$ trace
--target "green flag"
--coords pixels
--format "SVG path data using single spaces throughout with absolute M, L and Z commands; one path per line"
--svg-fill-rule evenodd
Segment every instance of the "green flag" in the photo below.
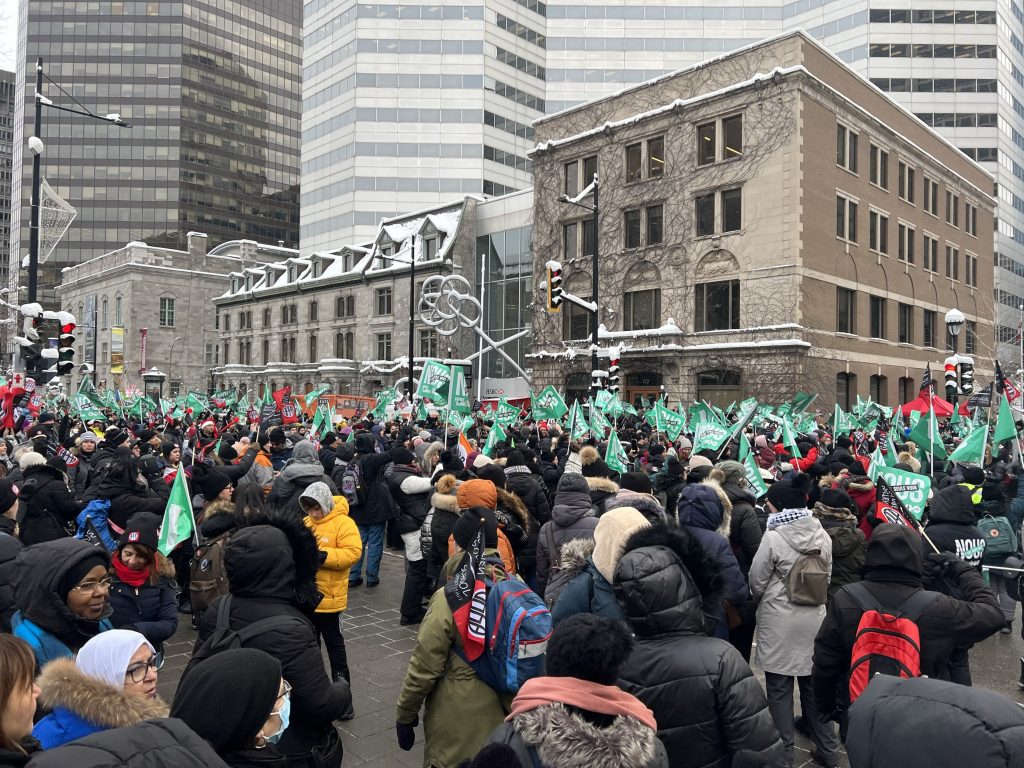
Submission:
M 552 385 L 547 385 L 539 394 L 531 396 L 533 418 L 538 420 L 543 419 L 561 419 L 569 410 L 557 389 Z
M 186 480 L 186 474 L 183 467 L 179 467 L 175 477 L 165 509 L 158 539 L 158 549 L 165 557 L 181 543 L 193 535 L 194 523 L 192 506 Z
M 697 426 L 694 436 L 692 452 L 696 454 L 702 451 L 707 450 L 715 451 L 719 450 L 729 437 L 730 430 L 725 427 L 718 424 L 702 423 Z
M 97 407 L 104 407 L 105 404 L 95 388 L 91 379 L 86 375 L 79 384 L 78 394 L 84 396 Z
M 435 402 L 442 402 L 446 401 L 448 386 L 451 379 L 451 369 L 437 360 L 428 359 L 422 370 L 417 391 L 417 397 L 430 399 Z
M 784 446 L 790 453 L 793 458 L 799 459 L 803 458 L 802 454 L 797 445 L 789 419 L 784 417 L 782 420 L 782 442 Z
M 500 424 L 496 423 L 492 426 L 481 452 L 489 457 L 493 456 L 497 448 L 497 443 L 507 440 L 507 434 Z
M 311 427 L 309 433 L 309 440 L 316 441 L 330 430 L 330 421 L 325 408 L 318 406 L 315 411 Z
M 988 430 L 987 426 L 980 429 L 976 429 L 961 442 L 948 457 L 950 461 L 966 464 L 976 465 L 980 467 L 984 467 L 984 454 L 988 436 Z M 910 437 L 913 438 L 913 432 Z
M 811 394 L 801 391 L 796 394 L 790 402 L 790 413 L 795 416 L 802 413 L 807 410 L 817 397 L 817 394 Z
M 83 421 L 98 420 L 102 420 L 105 418 L 103 414 L 95 404 L 91 401 L 87 395 L 81 394 L 75 396 L 75 400 L 74 404 L 79 416 Z
M 998 415 L 992 437 L 992 442 L 997 446 L 1002 442 L 1016 437 L 1016 428 L 1008 400 L 1004 392 L 1000 396 L 1000 403 Z
M 753 456 L 749 451 L 749 446 L 746 453 L 740 460 L 744 467 L 746 479 L 754 494 L 755 498 L 760 498 L 766 494 L 768 489 L 754 460 Z M 741 438 L 741 446 L 746 444 L 746 440 Z
M 456 365 L 451 367 L 451 378 L 448 397 L 448 407 L 450 411 L 466 414 L 471 413 L 472 405 L 467 389 L 465 375 L 462 366 Z
M 596 407 L 603 410 L 608 403 L 613 399 L 613 393 L 608 389 L 599 389 L 595 399 L 595 403 Z
M 628 472 L 628 459 L 614 428 L 609 435 L 608 442 L 604 459 L 609 468 L 621 474 Z
M 655 416 L 657 423 L 656 428 L 660 431 L 664 431 L 671 440 L 676 440 L 681 432 L 686 428 L 686 419 L 681 415 L 667 408 L 659 401 L 655 407 Z
M 590 425 L 592 433 L 596 435 L 599 439 L 604 439 L 607 430 L 613 429 L 612 426 L 592 400 L 589 408 L 590 418 Z
M 327 385 L 322 385 L 322 386 L 313 390 L 304 396 L 304 403 L 307 408 L 313 404 L 319 397 L 327 392 L 331 388 Z
M 574 401 L 568 416 L 568 429 L 571 440 L 576 440 L 584 438 L 590 430 L 586 420 L 584 417 L 578 401 Z
M 890 486 L 910 513 L 918 520 L 922 519 L 926 507 L 931 486 L 931 478 L 925 475 L 876 464 L 873 462 L 868 475 L 874 483 L 880 477 Z
M 933 454 L 935 459 L 946 459 L 946 451 L 942 441 L 934 411 L 930 411 L 926 414 L 923 414 L 918 422 L 912 428 L 909 439 L 916 443 L 924 452 Z

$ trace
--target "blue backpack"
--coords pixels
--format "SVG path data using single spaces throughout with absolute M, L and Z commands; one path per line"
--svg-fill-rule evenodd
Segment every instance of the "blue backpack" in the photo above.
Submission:
M 498 693 L 516 693 L 527 680 L 544 675 L 546 647 L 552 631 L 551 615 L 542 598 L 516 577 L 497 582 L 487 581 L 486 616 L 486 637 L 484 653 L 475 661 L 468 662 L 482 681 Z
M 110 501 L 105 499 L 96 499 L 89 502 L 76 518 L 77 528 L 74 538 L 83 540 L 96 546 L 102 545 L 110 552 L 116 551 L 117 543 L 112 534 L 108 518 L 110 506 Z

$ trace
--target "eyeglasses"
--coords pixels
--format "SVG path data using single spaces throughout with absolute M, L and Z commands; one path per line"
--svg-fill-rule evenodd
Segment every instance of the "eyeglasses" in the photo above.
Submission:
M 75 591 L 83 593 L 94 593 L 101 590 L 109 590 L 112 581 L 110 577 L 106 577 L 100 580 L 83 582 L 72 588 L 72 591 Z
M 125 677 L 136 683 L 140 683 L 144 681 L 148 673 L 149 669 L 157 670 L 161 669 L 164 664 L 164 657 L 163 653 L 158 653 L 153 656 L 147 661 L 143 662 L 139 662 L 127 668 Z

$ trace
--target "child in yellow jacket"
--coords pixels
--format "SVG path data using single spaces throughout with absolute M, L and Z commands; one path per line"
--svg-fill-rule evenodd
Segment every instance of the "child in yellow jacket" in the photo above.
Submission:
M 313 621 L 318 637 L 323 639 L 331 666 L 332 678 L 336 681 L 342 678 L 350 682 L 346 651 L 341 629 L 342 615 L 347 606 L 349 569 L 361 557 L 362 545 L 357 525 L 349 516 L 348 503 L 343 496 L 334 497 L 326 483 L 316 482 L 307 487 L 298 500 L 307 515 L 304 521 L 316 537 L 320 555 L 320 566 L 316 576 L 317 588 L 324 595 L 314 614 Z M 352 712 L 340 719 L 351 719 Z

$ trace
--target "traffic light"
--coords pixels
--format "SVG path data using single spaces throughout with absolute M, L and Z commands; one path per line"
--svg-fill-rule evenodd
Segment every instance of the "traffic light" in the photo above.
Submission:
M 608 377 L 608 390 L 614 393 L 618 393 L 620 380 L 619 354 L 619 350 L 612 350 L 609 360 Z
M 954 402 L 958 393 L 957 382 L 957 358 L 952 356 L 945 359 L 944 371 L 946 394 L 947 401 Z
M 560 312 L 560 308 L 563 300 L 562 295 L 562 267 L 560 263 L 556 261 L 549 261 L 546 263 L 547 273 L 547 310 L 552 313 Z
M 967 398 L 974 392 L 973 381 L 973 362 L 968 358 L 960 357 L 960 386 L 962 394 Z
M 23 330 L 22 335 L 13 337 L 14 342 L 19 346 L 19 354 L 14 362 L 17 370 L 31 371 L 35 369 L 42 357 L 42 349 L 38 327 L 43 318 L 43 308 L 37 303 L 26 303 L 19 308 L 23 318 Z
M 58 345 L 58 360 L 56 366 L 57 375 L 68 375 L 74 370 L 74 351 L 76 319 L 72 313 L 61 311 L 58 318 L 60 330 Z

